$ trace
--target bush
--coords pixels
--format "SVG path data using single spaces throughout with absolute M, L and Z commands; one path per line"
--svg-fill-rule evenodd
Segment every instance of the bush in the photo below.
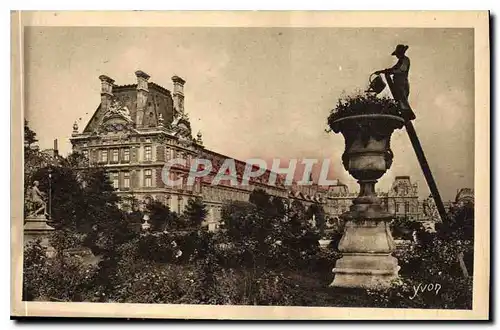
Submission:
M 329 126 L 331 127 L 333 122 L 341 118 L 352 115 L 371 114 L 388 114 L 401 117 L 399 107 L 394 99 L 386 97 L 377 97 L 376 95 L 365 93 L 360 93 L 339 99 L 335 108 L 331 110 L 328 119 Z
M 37 241 L 28 245 L 25 249 L 23 286 L 23 300 L 64 301 L 93 301 L 93 280 L 97 270 L 95 266 L 84 263 L 82 259 L 78 256 L 67 256 L 60 253 L 54 258 L 47 258 L 47 249 L 41 246 L 40 242 Z
M 186 207 L 183 214 L 186 221 L 188 227 L 195 228 L 199 228 L 202 224 L 206 217 L 208 212 L 205 205 L 200 197 L 193 199 L 189 199 Z
M 53 248 L 59 253 L 61 253 L 65 250 L 82 247 L 83 243 L 85 240 L 85 235 L 72 230 L 64 229 L 56 230 L 52 233 L 50 239 L 50 243 Z
M 151 232 L 134 233 L 128 226 L 136 215 L 125 216 L 117 207 L 108 184 L 100 185 L 100 174 L 89 177 L 95 187 L 87 191 L 99 205 L 88 209 L 94 213 L 91 218 L 92 230 L 81 232 L 76 225 L 56 230 L 49 241 L 58 252 L 55 258 L 47 258 L 46 249 L 37 240 L 25 247 L 24 263 L 23 300 L 33 300 L 208 304 L 372 307 L 405 308 L 472 308 L 472 278 L 473 234 L 473 208 L 452 208 L 449 222 L 437 226 L 438 232 L 434 234 L 425 233 L 422 228 L 410 228 L 417 231 L 418 244 L 404 247 L 395 253 L 401 267 L 400 277 L 389 290 L 375 290 L 328 288 L 332 278 L 331 271 L 341 254 L 337 248 L 344 229 L 342 225 L 329 232 L 327 238 L 332 240 L 328 248 L 320 249 L 318 244 L 319 232 L 307 222 L 313 213 L 321 215 L 321 209 L 310 208 L 308 213 L 302 204 L 295 201 L 288 210 L 279 199 L 272 200 L 264 191 L 255 191 L 248 202 L 230 202 L 223 209 L 223 229 L 213 234 L 197 226 L 204 215 L 204 206 L 198 201 L 191 201 L 191 210 L 181 217 L 156 203 L 151 221 L 156 224 Z M 83 260 L 77 255 L 64 253 L 82 246 L 89 246 L 101 259 L 97 266 Z M 428 289 L 415 295 L 415 291 L 429 284 L 440 285 L 439 293 Z M 404 226 L 399 222 L 393 222 L 393 231 Z M 190 226 L 185 226 L 184 219 L 191 219 Z M 175 230 L 168 233 L 165 228 Z
M 118 279 L 113 291 L 108 297 L 108 301 L 128 303 L 179 303 L 192 288 L 194 281 L 195 283 L 194 272 L 189 267 L 172 264 L 157 263 L 143 260 L 134 260 L 128 259 L 121 262 L 116 270 Z
M 44 291 L 44 286 L 49 278 L 47 275 L 48 274 L 46 249 L 42 247 L 41 242 L 38 240 L 30 243 L 24 247 L 23 279 L 23 300 L 28 301 L 37 300 L 47 295 Z
M 180 256 L 178 251 L 180 251 L 179 247 L 175 240 L 175 237 L 162 232 L 157 233 L 151 233 L 141 234 L 139 239 L 137 241 L 137 252 L 140 258 L 146 260 L 165 263 L 174 261 Z
M 394 239 L 413 240 L 413 231 L 417 231 L 421 233 L 425 231 L 421 224 L 417 222 L 408 220 L 404 218 L 396 218 L 391 221 L 390 225 L 391 233 Z

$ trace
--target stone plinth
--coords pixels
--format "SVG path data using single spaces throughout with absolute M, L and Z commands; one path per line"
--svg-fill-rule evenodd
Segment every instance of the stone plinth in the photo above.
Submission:
M 42 246 L 48 249 L 48 254 L 53 256 L 54 250 L 50 245 L 49 240 L 50 235 L 55 229 L 47 224 L 47 220 L 45 216 L 41 215 L 36 216 L 30 216 L 26 217 L 24 227 L 24 245 L 26 245 L 30 242 L 37 240 L 40 240 Z
M 388 287 L 392 281 L 398 276 L 399 267 L 396 258 L 392 257 L 391 254 L 395 247 L 387 221 L 379 220 L 366 220 L 362 221 L 347 221 L 345 232 L 339 244 L 339 250 L 343 253 L 343 257 L 338 260 L 333 271 L 335 277 L 332 286 L 345 287 L 378 288 Z

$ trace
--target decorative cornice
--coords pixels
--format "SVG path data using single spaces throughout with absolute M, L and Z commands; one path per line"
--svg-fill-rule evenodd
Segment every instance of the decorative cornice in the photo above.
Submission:
M 136 77 L 138 77 L 146 79 L 146 80 L 150 78 L 150 77 L 151 76 L 146 73 L 140 70 L 139 70 L 135 72 Z
M 115 84 L 113 83 L 116 81 L 111 78 L 105 75 L 100 75 L 99 77 L 99 81 L 100 80 L 104 82 L 107 82 L 111 84 Z
M 175 75 L 171 78 L 174 83 L 178 83 L 182 85 L 184 85 L 186 81 L 183 79 Z

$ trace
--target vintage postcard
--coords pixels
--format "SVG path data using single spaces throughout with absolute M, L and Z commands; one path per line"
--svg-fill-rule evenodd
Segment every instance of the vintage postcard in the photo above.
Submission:
M 488 12 L 316 12 L 299 11 L 251 12 L 12 12 L 12 208 L 11 231 L 12 257 L 11 316 L 282 320 L 489 320 L 490 256 L 490 131 L 490 57 Z

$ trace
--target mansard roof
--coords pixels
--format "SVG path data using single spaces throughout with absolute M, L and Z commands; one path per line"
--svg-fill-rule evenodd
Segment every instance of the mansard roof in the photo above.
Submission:
M 147 95 L 146 105 L 144 110 L 143 125 L 144 128 L 157 127 L 160 114 L 163 118 L 165 126 L 171 124 L 174 119 L 174 107 L 171 92 L 167 89 L 153 82 L 148 82 L 149 93 Z M 118 101 L 122 106 L 127 108 L 130 114 L 130 117 L 135 125 L 138 126 L 137 119 L 137 84 L 129 84 L 125 85 L 112 85 L 112 99 Z M 102 103 L 100 103 L 82 133 L 90 133 L 97 129 L 105 115 L 107 111 L 102 107 Z

